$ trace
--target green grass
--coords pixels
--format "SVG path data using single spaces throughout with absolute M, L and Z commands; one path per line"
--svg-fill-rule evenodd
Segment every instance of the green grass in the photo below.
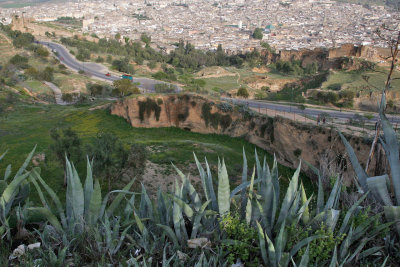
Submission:
M 226 136 L 213 134 L 207 135 L 184 131 L 177 128 L 159 128 L 155 129 L 133 128 L 123 119 L 112 115 L 106 110 L 99 110 L 89 111 L 87 106 L 71 106 L 63 107 L 55 105 L 31 105 L 21 103 L 13 105 L 13 111 L 0 116 L 0 137 L 2 141 L 0 145 L 0 153 L 8 149 L 10 151 L 0 164 L 0 173 L 3 173 L 8 164 L 12 164 L 14 174 L 32 148 L 37 144 L 37 153 L 46 153 L 46 162 L 40 166 L 43 177 L 58 194 L 64 194 L 63 179 L 63 173 L 61 165 L 55 158 L 49 147 L 52 141 L 48 132 L 54 127 L 69 127 L 78 132 L 84 144 L 90 144 L 98 131 L 112 132 L 120 138 L 125 144 L 138 143 L 157 148 L 148 158 L 153 162 L 159 164 L 168 164 L 173 163 L 186 171 L 188 164 L 194 163 L 193 154 L 194 151 L 201 160 L 206 156 L 210 164 L 215 168 L 218 158 L 225 158 L 233 187 L 240 179 L 242 164 L 242 147 L 247 152 L 250 170 L 254 164 L 254 151 L 256 147 L 241 138 L 231 138 Z M 288 178 L 292 176 L 294 170 L 279 165 L 279 169 L 283 184 L 287 184 Z M 85 161 L 76 164 L 81 177 L 85 177 Z M 260 156 L 267 155 L 267 160 L 271 164 L 273 157 L 261 149 L 257 148 Z M 302 177 L 309 191 L 312 191 L 312 186 L 307 177 L 303 175 Z M 38 201 L 37 195 L 34 191 L 31 200 Z M 196 171 L 193 175 L 197 175 Z
M 342 90 L 350 90 L 356 92 L 361 91 L 362 94 L 367 94 L 371 91 L 375 91 L 378 90 L 373 87 L 376 86 L 380 90 L 384 87 L 387 77 L 388 69 L 379 67 L 376 72 L 372 71 L 361 72 L 359 71 L 351 71 L 349 72 L 341 71 L 333 73 L 328 76 L 328 80 L 322 84 L 322 88 L 326 88 L 333 84 L 342 84 Z M 392 90 L 396 91 L 400 91 L 400 80 L 392 80 Z M 364 75 L 369 76 L 368 82 L 373 85 L 370 87 L 362 77 Z M 399 74 L 395 72 L 393 78 L 399 78 L 400 76 Z

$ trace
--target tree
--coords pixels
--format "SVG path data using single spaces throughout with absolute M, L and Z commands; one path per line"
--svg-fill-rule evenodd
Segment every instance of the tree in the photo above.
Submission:
M 46 67 L 41 73 L 40 71 L 39 78 L 42 80 L 49 81 L 49 82 L 53 81 L 54 77 L 54 69 L 50 67 Z
M 94 170 L 96 175 L 100 175 L 108 179 L 108 190 L 111 191 L 111 182 L 113 174 L 115 174 L 120 171 L 128 157 L 128 152 L 124 149 L 122 144 L 117 136 L 112 133 L 106 132 L 98 132 L 93 146 L 89 148 L 91 157 L 94 159 Z
M 114 95 L 117 95 L 121 97 L 131 94 L 140 94 L 140 92 L 139 88 L 134 85 L 130 80 L 126 79 L 120 79 L 122 80 L 117 80 L 113 82 L 114 89 L 113 92 Z
M 147 45 L 149 45 L 151 41 L 151 37 L 146 34 L 147 33 L 142 33 L 141 37 L 141 41 L 145 43 Z
M 252 37 L 255 39 L 257 39 L 261 40 L 263 37 L 262 29 L 260 28 L 256 28 L 253 33 Z
M 66 128 L 61 130 L 54 128 L 50 131 L 50 135 L 54 143 L 50 145 L 50 149 L 55 153 L 57 159 L 62 163 L 64 170 L 64 185 L 66 185 L 66 163 L 65 159 L 67 158 L 74 162 L 78 162 L 81 158 L 81 141 L 77 133 L 70 128 Z
M 115 36 L 115 40 L 119 41 L 121 38 L 121 34 L 119 33 L 118 32 Z
M 239 88 L 237 92 L 237 96 L 245 98 L 248 98 L 249 96 L 249 94 L 246 88 L 244 87 L 240 87 L 242 88 Z
M 34 50 L 36 56 L 41 57 L 48 57 L 49 55 L 49 51 L 45 48 L 42 46 L 38 46 L 35 51 Z

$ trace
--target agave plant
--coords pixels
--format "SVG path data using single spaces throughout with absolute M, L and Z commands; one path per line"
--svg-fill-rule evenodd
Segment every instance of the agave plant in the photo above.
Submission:
M 388 221 L 396 222 L 395 226 L 400 237 L 400 170 L 399 145 L 396 133 L 385 114 L 386 98 L 385 92 L 383 92 L 379 109 L 379 114 L 384 135 L 379 139 L 385 151 L 390 166 L 391 174 L 391 180 L 388 174 L 380 175 L 382 176 L 368 177 L 366 172 L 361 166 L 353 149 L 344 136 L 340 132 L 340 136 L 348 153 L 350 160 L 357 176 L 357 179 L 361 187 L 364 192 L 371 191 L 373 197 L 383 205 L 385 215 Z M 393 187 L 394 201 L 393 201 L 390 193 L 389 193 L 391 185 Z
M 56 230 L 65 233 L 69 232 L 74 233 L 79 233 L 84 231 L 87 226 L 93 226 L 104 221 L 104 217 L 112 215 L 119 206 L 125 195 L 128 194 L 134 195 L 129 191 L 134 181 L 129 182 L 122 190 L 117 190 L 111 191 L 102 199 L 101 189 L 98 179 L 93 183 L 92 168 L 92 164 L 87 158 L 87 173 L 84 187 L 83 187 L 78 174 L 73 164 L 66 158 L 67 181 L 66 204 L 65 211 L 58 196 L 45 182 L 40 175 L 40 169 L 36 168 L 31 171 L 30 180 L 37 189 L 43 207 L 39 207 L 27 208 L 31 212 L 35 212 L 40 214 L 51 223 Z M 45 196 L 39 184 L 41 184 L 50 197 L 55 207 L 57 212 L 53 214 L 50 203 Z M 110 195 L 118 193 L 111 204 L 107 206 Z M 130 202 L 128 202 L 126 209 L 133 210 Z
M 368 195 L 368 193 L 363 194 L 347 211 L 342 220 L 339 220 L 340 212 L 339 205 L 342 181 L 338 177 L 326 201 L 319 171 L 311 165 L 309 165 L 313 171 L 318 175 L 318 193 L 316 206 L 315 210 L 310 211 L 311 219 L 303 225 L 306 227 L 311 227 L 315 230 L 321 224 L 328 226 L 335 236 L 340 237 L 344 237 L 342 242 L 337 244 L 337 252 L 334 257 L 335 261 L 338 265 L 353 264 L 355 260 L 361 260 L 373 254 L 379 253 L 384 247 L 377 246 L 364 251 L 364 247 L 378 235 L 389 228 L 393 223 L 380 224 L 374 227 L 374 222 L 382 220 L 382 214 L 380 213 L 374 215 L 365 220 L 358 225 L 354 226 L 352 220 L 358 215 L 362 208 L 361 205 Z M 323 266 L 328 264 L 328 262 L 319 262 L 318 265 Z
M 9 216 L 10 212 L 14 207 L 19 205 L 23 203 L 29 194 L 29 184 L 26 180 L 30 174 L 30 172 L 26 172 L 26 169 L 30 162 L 34 153 L 36 146 L 35 146 L 28 156 L 23 164 L 14 176 L 12 180 L 10 179 L 11 175 L 11 165 L 7 166 L 5 171 L 4 178 L 0 182 L 0 239 L 6 235 L 9 240 L 11 238 L 10 233 Z M 3 159 L 7 152 L 4 152 L 0 157 L 0 161 Z

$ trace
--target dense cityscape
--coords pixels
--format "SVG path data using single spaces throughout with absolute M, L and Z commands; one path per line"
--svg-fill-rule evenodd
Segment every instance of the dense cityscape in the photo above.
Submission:
M 340 3 L 328 0 L 299 0 L 283 2 L 279 0 L 262 1 L 258 0 L 245 0 L 197 1 L 183 0 L 171 1 L 167 0 L 161 1 L 148 0 L 140 1 L 129 1 L 125 0 L 107 1 L 84 0 L 84 1 L 46 4 L 46 9 L 39 5 L 30 7 L 10 9 L 0 9 L 0 18 L 5 22 L 11 23 L 11 17 L 15 14 L 23 15 L 28 18 L 33 18 L 39 22 L 53 21 L 60 17 L 71 17 L 83 19 L 82 30 L 101 37 L 111 37 L 118 33 L 131 39 L 139 39 L 142 33 L 146 33 L 151 36 L 154 43 L 168 51 L 174 48 L 170 46 L 180 40 L 189 41 L 198 49 L 215 50 L 220 43 L 227 51 L 242 52 L 260 46 L 260 40 L 252 38 L 252 34 L 256 28 L 261 28 L 263 32 L 262 40 L 278 50 L 286 49 L 295 50 L 303 48 L 330 47 L 337 47 L 347 43 L 383 47 L 387 44 L 373 34 L 377 26 L 394 22 L 399 13 L 382 6 L 363 6 L 354 4 Z

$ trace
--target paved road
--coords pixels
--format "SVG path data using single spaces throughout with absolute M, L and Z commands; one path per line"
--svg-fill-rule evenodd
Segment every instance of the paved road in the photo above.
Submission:
M 279 112 L 287 112 L 316 117 L 322 113 L 327 114 L 333 118 L 348 119 L 353 118 L 356 113 L 345 111 L 347 112 L 343 112 L 332 110 L 328 110 L 308 108 L 304 110 L 299 109 L 297 106 L 291 106 L 280 104 L 275 104 L 267 102 L 251 100 L 246 100 L 230 98 L 220 98 L 223 100 L 236 104 L 244 104 L 249 106 L 249 107 L 265 109 L 265 108 L 278 111 Z M 395 116 L 387 115 L 389 120 L 394 123 L 400 123 L 400 116 Z M 378 114 L 374 114 L 374 117 L 369 121 L 374 122 L 378 120 Z
M 56 55 L 59 60 L 65 65 L 70 68 L 76 71 L 82 70 L 91 75 L 95 77 L 113 82 L 113 81 L 121 79 L 121 77 L 116 75 L 106 76 L 107 70 L 103 65 L 90 62 L 81 62 L 75 59 L 69 52 L 65 47 L 59 44 L 51 42 L 39 42 L 41 41 L 37 42 L 52 49 L 52 51 L 56 51 Z M 138 87 L 146 90 L 151 92 L 155 92 L 155 84 L 166 83 L 166 82 L 155 80 L 147 78 L 133 78 L 133 82 L 141 84 Z M 181 91 L 182 89 L 176 85 L 177 91 Z

